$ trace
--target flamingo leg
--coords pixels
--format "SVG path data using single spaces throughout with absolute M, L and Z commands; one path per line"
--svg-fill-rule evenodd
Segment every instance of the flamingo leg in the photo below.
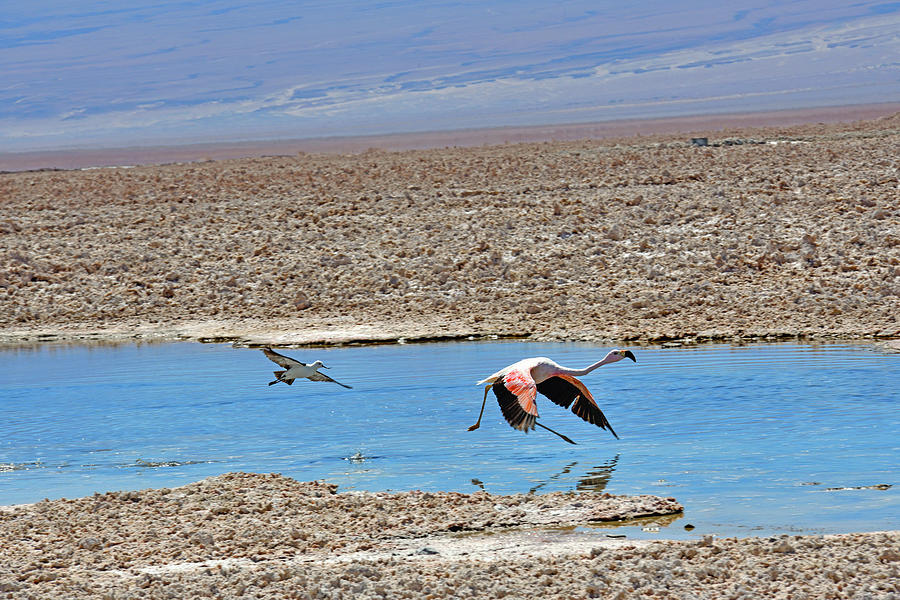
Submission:
M 473 425 L 468 428 L 467 431 L 472 431 L 478 429 L 480 426 L 480 422 L 482 418 L 484 409 L 486 404 L 486 400 L 488 392 L 491 388 L 493 384 L 489 384 L 485 386 L 484 397 L 480 413 L 477 422 Z
M 576 443 L 566 436 L 555 431 L 535 421 L 535 425 L 540 427 L 555 434 L 560 437 L 565 441 L 571 444 L 576 445 Z

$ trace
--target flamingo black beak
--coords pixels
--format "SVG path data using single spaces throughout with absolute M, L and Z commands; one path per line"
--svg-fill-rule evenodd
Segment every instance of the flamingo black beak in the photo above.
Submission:
M 634 362 L 636 362 L 636 359 L 633 353 L 629 350 L 625 350 L 622 354 L 624 355 L 622 356 L 629 358 Z

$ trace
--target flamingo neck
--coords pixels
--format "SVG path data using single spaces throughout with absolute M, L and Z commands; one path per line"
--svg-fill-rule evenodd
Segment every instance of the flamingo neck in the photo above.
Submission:
M 576 377 L 583 376 L 604 365 L 616 361 L 614 356 L 611 352 L 603 359 L 582 369 L 571 369 L 563 367 L 560 367 L 559 374 L 574 376 Z

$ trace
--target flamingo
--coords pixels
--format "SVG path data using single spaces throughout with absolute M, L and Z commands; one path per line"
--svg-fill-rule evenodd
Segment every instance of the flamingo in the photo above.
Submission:
M 538 414 L 535 395 L 540 392 L 556 404 L 566 408 L 572 405 L 572 412 L 586 421 L 608 430 L 618 439 L 617 435 L 586 387 L 577 377 L 585 375 L 601 366 L 628 358 L 636 362 L 634 354 L 630 350 L 616 349 L 611 351 L 601 360 L 583 369 L 572 369 L 563 367 L 547 357 L 525 358 L 476 383 L 485 386 L 484 399 L 477 422 L 468 428 L 470 432 L 479 428 L 489 390 L 493 389 L 504 417 L 513 428 L 527 432 L 538 426 L 555 434 L 571 444 L 576 444 L 571 439 L 537 422 Z
M 294 379 L 302 378 L 306 378 L 312 381 L 319 381 L 332 382 L 349 389 L 352 387 L 339 382 L 318 371 L 319 368 L 328 368 L 321 361 L 317 360 L 313 363 L 309 365 L 278 353 L 268 347 L 261 349 L 266 357 L 285 369 L 281 371 L 273 371 L 277 379 L 269 383 L 270 387 L 280 381 L 290 385 L 293 383 Z

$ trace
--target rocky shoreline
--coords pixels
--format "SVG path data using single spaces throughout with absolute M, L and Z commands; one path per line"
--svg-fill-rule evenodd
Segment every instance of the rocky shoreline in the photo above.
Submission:
M 594 597 L 743 598 L 900 598 L 900 532 L 817 536 L 780 536 L 776 538 L 718 539 L 708 536 L 696 541 L 630 541 L 571 531 L 567 527 L 595 522 L 624 522 L 639 517 L 665 518 L 683 510 L 674 499 L 649 496 L 626 497 L 592 493 L 499 496 L 486 493 L 340 492 L 325 482 L 300 482 L 277 475 L 229 473 L 177 488 L 107 493 L 76 499 L 51 500 L 0 509 L 0 542 L 5 552 L 0 567 L 0 592 L 11 598 L 427 598 L 585 598 Z

